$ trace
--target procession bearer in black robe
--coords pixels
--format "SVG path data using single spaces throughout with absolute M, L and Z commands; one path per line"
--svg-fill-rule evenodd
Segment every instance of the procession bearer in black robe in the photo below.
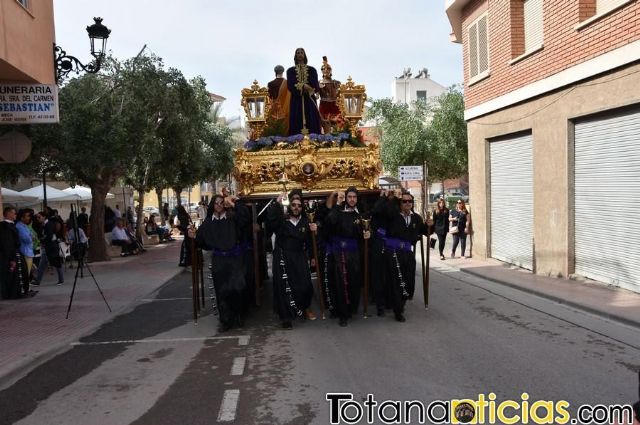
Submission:
M 386 271 L 384 255 L 385 250 L 384 243 L 387 234 L 388 224 L 388 216 L 387 212 L 390 200 L 394 198 L 394 192 L 383 190 L 375 204 L 371 214 L 371 229 L 372 233 L 370 245 L 370 259 L 369 263 L 371 268 L 370 272 L 372 288 L 378 316 L 384 316 L 386 310 L 391 304 L 391 294 Z
M 245 206 L 235 202 L 237 198 L 231 196 L 224 198 L 220 195 L 216 195 L 212 200 L 209 206 L 209 214 L 195 234 L 193 229 L 189 229 L 189 237 L 195 237 L 198 246 L 203 249 L 212 251 L 212 263 L 211 272 L 219 316 L 219 331 L 223 332 L 228 330 L 235 325 L 243 326 L 243 294 L 246 284 L 244 272 L 244 252 L 241 242 L 242 236 L 250 222 L 250 215 L 248 210 Z
M 274 308 L 282 322 L 283 329 L 292 329 L 292 321 L 297 317 L 315 321 L 316 317 L 310 308 L 313 295 L 313 290 L 309 262 L 309 254 L 312 250 L 311 231 L 316 231 L 318 226 L 314 223 L 310 223 L 304 213 L 304 207 L 301 190 L 295 189 L 289 195 L 288 215 L 284 216 L 282 203 L 283 195 L 278 196 L 277 203 L 271 205 L 268 210 L 268 226 L 276 234 L 276 239 L 273 254 L 273 294 Z
M 400 198 L 390 201 L 387 209 L 388 219 L 388 227 L 385 242 L 385 264 L 391 288 L 392 305 L 396 321 L 405 322 L 404 307 L 407 299 L 411 299 L 414 294 L 416 265 L 415 254 L 415 244 L 422 236 L 428 234 L 429 224 L 425 223 L 420 215 L 412 211 L 414 200 L 412 194 L 403 191 Z
M 337 203 L 329 213 L 326 220 L 331 229 L 331 241 L 333 262 L 331 262 L 333 278 L 334 290 L 330 292 L 335 296 L 334 310 L 339 319 L 339 326 L 346 326 L 349 318 L 357 312 L 363 279 L 363 272 L 362 267 L 363 263 L 362 252 L 363 239 L 370 239 L 370 231 L 363 232 L 361 225 L 361 215 L 357 206 L 358 198 L 358 193 L 355 187 L 349 187 L 344 195 L 344 199 L 339 195 Z

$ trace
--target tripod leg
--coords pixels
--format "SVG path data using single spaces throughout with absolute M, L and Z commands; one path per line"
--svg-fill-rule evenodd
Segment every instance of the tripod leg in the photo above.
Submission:
M 79 273 L 80 272 L 80 268 L 79 266 L 76 270 L 71 295 L 70 293 L 70 298 L 66 315 L 66 317 L 64 318 L 68 319 L 73 300 Z
M 88 265 L 86 265 L 87 270 L 93 279 L 93 280 L 109 311 L 109 312 L 113 312 L 109 305 L 107 301 L 103 292 L 98 284 L 97 280 L 96 280 L 94 275 L 90 269 Z M 80 261 L 82 262 L 79 262 L 79 267 L 80 269 L 84 268 L 84 261 Z

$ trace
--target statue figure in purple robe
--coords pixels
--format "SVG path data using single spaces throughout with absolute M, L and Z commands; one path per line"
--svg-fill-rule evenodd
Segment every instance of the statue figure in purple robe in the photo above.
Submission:
M 316 100 L 317 94 L 320 89 L 318 79 L 318 75 L 316 69 L 307 65 L 308 60 L 304 48 L 299 48 L 295 50 L 294 59 L 295 65 L 287 70 L 287 83 L 288 89 L 291 94 L 289 116 L 289 135 L 300 134 L 305 127 L 309 133 L 321 134 L 321 120 Z

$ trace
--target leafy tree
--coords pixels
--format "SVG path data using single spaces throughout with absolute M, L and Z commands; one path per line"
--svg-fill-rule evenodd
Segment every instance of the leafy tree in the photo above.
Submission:
M 398 167 L 404 165 L 422 165 L 425 161 L 429 168 L 429 177 L 434 180 L 440 180 L 456 177 L 467 172 L 467 140 L 463 96 L 457 87 L 452 87 L 432 103 L 417 102 L 411 106 L 404 104 L 395 104 L 389 99 L 374 100 L 366 118 L 375 120 L 379 129 L 381 144 L 381 154 L 384 165 L 390 173 L 397 175 Z
M 59 165 L 60 176 L 72 183 L 81 183 L 90 187 L 92 194 L 92 210 L 90 237 L 95 243 L 90 244 L 89 255 L 90 260 L 108 260 L 105 243 L 97 243 L 104 240 L 104 213 L 105 201 L 108 190 L 132 165 L 133 161 L 140 153 L 140 146 L 138 142 L 144 135 L 147 124 L 144 116 L 140 114 L 141 106 L 137 98 L 128 91 L 130 87 L 126 82 L 126 77 L 120 71 L 121 65 L 111 58 L 105 67 L 105 75 L 96 75 L 88 74 L 71 81 L 60 90 L 60 124 L 44 127 L 34 130 L 33 144 L 41 144 L 49 149 L 49 159 Z
M 213 180 L 228 173 L 231 169 L 233 164 L 231 140 L 233 132 L 217 118 L 218 109 L 213 107 L 205 82 L 200 76 L 190 81 L 191 94 L 185 107 L 191 113 L 180 117 L 170 126 L 166 126 L 167 138 L 172 141 L 171 146 L 165 153 L 166 157 L 162 161 L 166 184 L 174 190 L 180 205 L 182 188 L 204 181 Z

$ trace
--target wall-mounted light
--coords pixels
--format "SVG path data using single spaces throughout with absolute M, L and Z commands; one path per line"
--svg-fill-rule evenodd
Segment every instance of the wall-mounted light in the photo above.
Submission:
M 70 72 L 74 72 L 78 74 L 82 71 L 89 73 L 97 73 L 100 69 L 103 60 L 105 56 L 107 39 L 112 31 L 102 24 L 102 18 L 94 18 L 94 24 L 87 27 L 88 36 L 90 40 L 91 54 L 95 59 L 86 65 L 84 65 L 76 58 L 67 54 L 62 48 L 54 43 L 54 60 L 56 83 L 60 83 L 67 77 Z

